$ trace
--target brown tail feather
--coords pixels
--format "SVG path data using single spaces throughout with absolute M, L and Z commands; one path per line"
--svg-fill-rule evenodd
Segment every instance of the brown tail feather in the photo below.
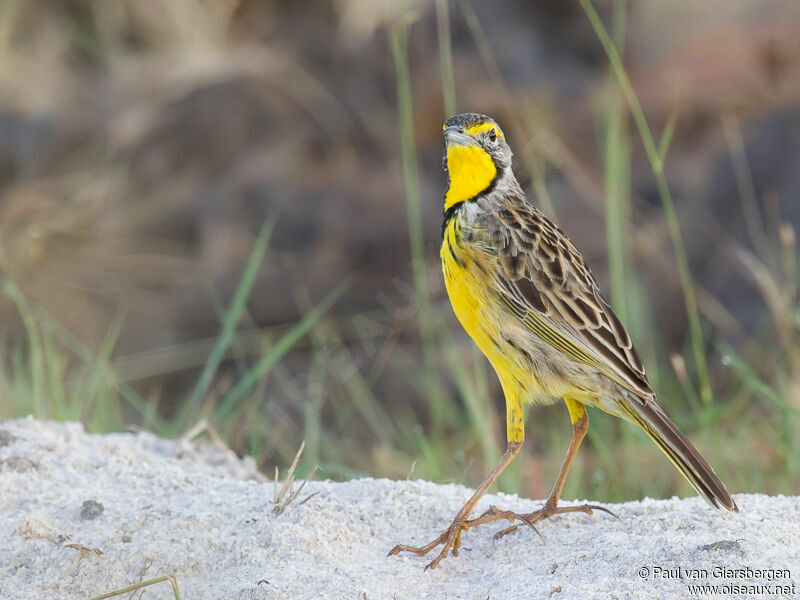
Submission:
M 738 508 L 728 491 L 709 465 L 692 444 L 669 419 L 655 402 L 632 399 L 620 403 L 635 423 L 639 424 L 685 477 L 700 496 L 712 506 L 738 512 Z

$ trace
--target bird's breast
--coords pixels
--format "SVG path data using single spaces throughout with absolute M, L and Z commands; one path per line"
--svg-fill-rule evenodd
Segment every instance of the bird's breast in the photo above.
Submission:
M 453 309 L 460 323 L 492 365 L 501 381 L 507 397 L 516 397 L 522 401 L 528 400 L 532 389 L 531 372 L 526 359 L 508 341 L 509 316 L 493 284 L 493 271 L 500 267 L 495 258 L 473 241 L 479 236 L 466 229 L 467 225 L 456 215 L 446 224 L 440 252 L 446 288 Z
M 464 328 L 487 357 L 493 352 L 492 338 L 496 332 L 490 314 L 492 306 L 488 290 L 489 284 L 485 266 L 481 263 L 485 262 L 486 258 L 477 254 L 477 250 L 465 241 L 461 220 L 457 217 L 453 217 L 445 228 L 441 250 L 441 257 L 445 284 L 454 312 Z

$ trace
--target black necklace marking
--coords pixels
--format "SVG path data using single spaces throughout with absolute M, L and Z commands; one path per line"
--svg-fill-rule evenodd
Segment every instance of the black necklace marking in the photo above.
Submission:
M 494 177 L 487 187 L 470 198 L 466 200 L 457 202 L 449 207 L 443 214 L 442 233 L 442 237 L 444 237 L 445 230 L 449 221 L 464 204 L 470 202 L 477 200 L 479 197 L 492 192 L 500 179 L 505 173 L 505 167 L 498 164 L 496 160 L 493 159 L 496 169 L 496 173 Z M 448 189 L 450 181 L 449 174 L 448 174 Z

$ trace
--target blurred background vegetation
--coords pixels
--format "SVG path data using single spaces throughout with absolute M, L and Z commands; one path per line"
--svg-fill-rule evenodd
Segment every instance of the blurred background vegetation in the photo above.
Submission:
M 299 473 L 320 464 L 319 477 L 419 477 L 476 485 L 505 448 L 504 402 L 495 376 L 456 322 L 443 289 L 438 257 L 443 189 L 441 122 L 457 110 L 495 115 L 515 151 L 515 170 L 532 199 L 563 227 L 583 253 L 641 351 L 663 407 L 704 452 L 733 492 L 800 493 L 800 363 L 797 229 L 800 224 L 800 5 L 795 0 L 676 2 L 660 0 L 506 0 L 501 2 L 354 0 L 3 0 L 0 14 L 0 419 L 25 416 L 82 421 L 94 432 L 143 427 L 168 436 L 202 435 L 255 457 L 266 471 L 289 463 L 302 439 L 307 442 Z M 645 436 L 626 424 L 594 411 L 590 436 L 571 473 L 564 495 L 608 501 L 691 493 L 687 485 Z M 572 433 L 563 405 L 529 410 L 526 449 L 501 481 L 501 488 L 535 497 L 547 495 Z

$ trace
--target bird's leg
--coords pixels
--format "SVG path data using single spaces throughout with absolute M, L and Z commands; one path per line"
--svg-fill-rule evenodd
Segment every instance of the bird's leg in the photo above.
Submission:
M 404 551 L 413 552 L 420 556 L 423 556 L 438 546 L 443 545 L 441 552 L 424 569 L 434 568 L 452 551 L 453 555 L 457 555 L 461 542 L 461 533 L 478 523 L 470 522 L 468 518 L 475 506 L 488 489 L 518 454 L 522 446 L 522 441 L 510 441 L 504 454 L 470 499 L 466 503 L 456 515 L 450 526 L 438 537 L 425 546 L 416 547 L 400 544 L 396 545 L 389 553 L 390 556 Z
M 560 508 L 557 505 L 565 483 L 568 472 L 588 429 L 588 415 L 582 403 L 569 399 L 565 399 L 573 422 L 573 433 L 568 450 L 553 488 L 543 508 L 531 513 L 520 514 L 509 511 L 505 511 L 492 507 L 481 516 L 468 522 L 469 527 L 500 519 L 519 520 L 527 525 L 532 526 L 537 522 L 556 514 L 580 512 L 590 514 L 595 510 L 603 511 L 617 518 L 612 512 L 601 506 L 587 504 Z M 516 530 L 520 525 L 514 525 L 499 532 L 493 537 L 497 539 Z

